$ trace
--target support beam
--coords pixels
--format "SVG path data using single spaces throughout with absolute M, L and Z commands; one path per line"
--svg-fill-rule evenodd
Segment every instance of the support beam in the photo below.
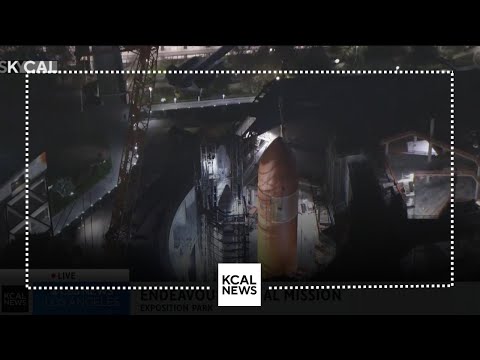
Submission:
M 432 118 L 430 120 L 430 139 L 433 139 L 434 132 L 434 128 L 435 120 L 436 119 Z M 428 160 L 429 164 L 431 162 L 432 154 L 432 142 L 433 141 L 429 140 L 428 155 Z
M 47 202 L 48 200 L 40 196 L 34 191 L 33 192 L 30 188 L 29 193 L 30 197 L 35 199 L 41 203 Z
M 428 142 L 429 146 L 428 147 L 428 163 L 430 163 L 432 158 L 432 145 L 433 147 L 432 141 L 434 133 L 434 126 L 435 120 L 436 119 L 432 118 L 430 120 L 430 134 L 429 132 L 430 139 Z M 430 178 L 428 175 L 426 180 L 428 184 L 430 182 Z
M 37 232 L 39 233 L 46 232 L 50 229 L 49 225 L 48 225 L 33 217 L 28 218 L 30 222 L 29 226 L 31 234 L 32 232 L 32 224 L 36 224 L 41 227 L 41 231 Z M 25 228 L 26 224 L 25 223 L 25 219 L 21 220 L 16 226 L 11 229 L 10 228 L 10 233 L 14 235 L 20 232 L 20 230 L 26 229 Z
M 480 184 L 477 180 L 476 185 L 475 196 L 475 200 L 480 200 Z M 479 178 L 480 180 L 480 166 L 478 166 L 477 169 L 477 178 Z
M 349 200 L 350 198 L 350 186 L 349 169 L 348 162 L 349 161 L 345 160 L 345 192 L 346 196 L 345 197 L 345 201 L 347 205 L 348 206 L 350 202 Z
M 450 171 L 440 170 L 417 170 L 413 172 L 415 178 L 416 177 L 424 177 L 428 176 L 433 177 L 451 177 L 451 173 Z M 474 171 L 466 170 L 456 170 L 454 175 L 461 177 L 469 177 L 473 179 L 476 183 L 480 184 L 480 177 L 477 177 Z

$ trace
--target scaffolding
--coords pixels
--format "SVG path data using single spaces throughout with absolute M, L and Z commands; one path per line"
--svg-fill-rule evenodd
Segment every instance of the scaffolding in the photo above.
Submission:
M 29 234 L 46 234 L 53 235 L 52 219 L 49 201 L 49 190 L 46 177 L 47 169 L 47 164 L 46 153 L 42 153 L 34 160 L 27 165 L 26 169 L 21 170 L 4 184 L 0 186 L 0 207 L 5 223 L 7 234 L 6 238 L 8 242 L 14 241 L 18 237 L 24 237 L 27 225 Z M 0 224 L 0 230 L 4 227 Z
M 213 266 L 210 245 L 210 234 L 209 223 L 211 222 L 212 212 L 216 205 L 217 195 L 217 178 L 214 169 L 214 162 L 216 155 L 217 149 L 215 144 L 208 143 L 200 145 L 200 176 L 197 188 L 197 199 L 202 200 L 197 202 L 199 205 L 198 213 L 200 214 L 200 242 L 201 255 L 204 260 L 204 274 L 206 274 L 207 279 L 210 279 L 212 274 L 211 270 Z
M 217 263 L 242 263 L 246 261 L 248 254 L 248 228 L 245 214 L 233 215 L 222 214 L 218 209 L 213 216 L 207 216 L 208 252 L 208 256 L 210 260 L 210 265 L 215 269 Z
M 218 171 L 225 169 L 220 169 L 217 161 L 218 149 L 217 144 L 208 143 L 200 145 L 200 178 L 198 182 L 198 190 L 200 210 L 200 241 L 201 253 L 204 258 L 207 279 L 215 279 L 218 263 L 239 263 L 246 262 L 248 257 L 248 242 L 249 232 L 246 200 L 243 194 L 243 167 L 241 138 L 236 135 L 228 140 L 227 153 L 230 160 L 230 171 L 221 179 Z M 222 209 L 219 205 L 219 200 L 228 187 L 232 190 L 228 197 L 228 209 Z

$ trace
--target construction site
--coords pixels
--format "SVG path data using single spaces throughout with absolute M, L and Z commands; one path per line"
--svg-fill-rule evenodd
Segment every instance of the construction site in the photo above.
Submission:
M 29 176 L 30 259 L 32 268 L 128 268 L 134 281 L 216 281 L 218 263 L 261 263 L 264 280 L 333 281 L 423 281 L 444 282 L 450 279 L 450 206 L 455 203 L 458 274 L 468 280 L 480 279 L 480 270 L 475 265 L 480 257 L 480 154 L 474 120 L 467 104 L 457 126 L 459 139 L 453 149 L 450 143 L 450 74 L 414 75 L 330 74 L 326 75 L 262 74 L 260 90 L 252 86 L 252 74 L 204 74 L 200 71 L 224 69 L 225 58 L 240 50 L 227 46 L 213 49 L 169 50 L 181 65 L 170 65 L 168 75 L 158 75 L 161 46 L 79 48 L 76 65 L 85 70 L 135 70 L 130 74 L 108 74 L 36 75 L 31 77 L 31 162 Z M 17 169 L 0 187 L 1 221 L 0 260 L 8 267 L 23 266 L 24 246 L 25 171 Z M 318 68 L 334 70 L 339 62 L 334 59 L 320 63 Z M 451 170 L 450 155 L 455 152 L 455 170 Z M 452 198 L 451 177 L 455 184 Z

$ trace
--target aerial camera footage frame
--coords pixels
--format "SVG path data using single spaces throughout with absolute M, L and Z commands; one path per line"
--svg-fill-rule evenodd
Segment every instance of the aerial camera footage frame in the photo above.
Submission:
M 392 289 L 415 288 L 448 288 L 455 285 L 454 268 L 454 182 L 455 177 L 454 158 L 455 153 L 454 124 L 454 70 L 402 70 L 398 69 L 392 70 L 197 70 L 193 71 L 171 70 L 147 71 L 156 74 L 213 74 L 217 75 L 228 74 L 272 74 L 280 76 L 288 74 L 299 75 L 374 75 L 379 74 L 396 76 L 405 74 L 416 75 L 430 74 L 441 75 L 449 75 L 450 81 L 450 173 L 450 282 L 446 283 L 414 284 L 354 284 L 332 285 L 301 285 L 297 283 L 290 285 L 269 285 L 267 290 L 308 289 L 384 289 L 388 288 Z M 187 286 L 189 285 L 125 286 L 31 286 L 29 276 L 29 201 L 29 165 L 30 161 L 29 144 L 29 123 L 30 119 L 29 98 L 29 73 L 25 75 L 25 202 L 25 287 L 30 290 L 180 290 L 210 290 L 210 286 L 203 285 Z M 47 72 L 29 72 L 33 74 L 81 74 L 85 73 L 92 74 L 135 74 L 133 70 L 91 70 L 87 71 L 75 70 L 58 70 Z

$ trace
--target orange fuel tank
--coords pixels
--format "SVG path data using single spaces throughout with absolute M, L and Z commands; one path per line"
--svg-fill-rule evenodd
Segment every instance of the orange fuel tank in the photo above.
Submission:
M 298 204 L 298 178 L 295 157 L 282 138 L 278 137 L 267 148 L 259 160 L 258 175 L 258 260 L 262 265 L 262 278 L 280 277 L 294 273 L 297 267 L 297 226 Z

